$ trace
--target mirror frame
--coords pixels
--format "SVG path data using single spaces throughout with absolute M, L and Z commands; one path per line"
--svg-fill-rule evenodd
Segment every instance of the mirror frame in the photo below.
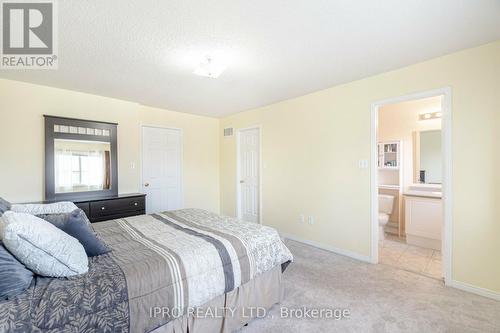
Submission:
M 118 196 L 118 178 L 117 155 L 117 123 L 103 122 L 44 115 L 45 121 L 45 200 L 52 200 L 56 201 L 65 200 L 72 200 Z M 108 142 L 110 143 L 110 152 L 111 188 L 106 190 L 75 192 L 55 193 L 55 162 L 54 147 L 55 139 Z M 58 125 L 98 129 L 111 131 L 109 136 L 92 135 L 73 133 L 62 133 L 54 131 L 54 125 Z

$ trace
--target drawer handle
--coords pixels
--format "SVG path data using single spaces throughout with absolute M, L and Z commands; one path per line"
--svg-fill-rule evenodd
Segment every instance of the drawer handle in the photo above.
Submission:
M 101 210 L 105 210 L 105 209 L 104 205 L 102 208 L 101 206 Z
M 136 202 L 135 201 L 134 206 L 138 206 L 138 203 Z

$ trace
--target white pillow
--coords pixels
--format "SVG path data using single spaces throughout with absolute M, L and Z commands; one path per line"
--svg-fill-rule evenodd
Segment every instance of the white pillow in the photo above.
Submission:
M 64 277 L 77 275 L 86 273 L 88 270 L 88 258 L 84 249 L 80 242 L 75 238 L 67 234 L 50 223 L 33 215 L 8 211 L 3 216 L 5 223 L 3 229 L 3 242 L 5 246 L 18 260 L 35 273 L 43 276 L 58 277 Z
M 14 212 L 21 213 L 27 213 L 32 215 L 49 214 L 71 213 L 73 211 L 78 208 L 74 203 L 70 202 L 56 202 L 58 203 L 46 204 L 13 204 L 10 210 Z
M 2 240 L 3 236 L 3 231 L 5 222 L 4 221 L 3 216 L 4 215 L 0 216 L 0 241 Z

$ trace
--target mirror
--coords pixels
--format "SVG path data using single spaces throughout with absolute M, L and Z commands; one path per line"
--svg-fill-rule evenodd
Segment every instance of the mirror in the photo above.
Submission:
M 51 116 L 45 115 L 45 200 L 50 201 L 68 200 L 73 201 L 80 199 L 86 200 L 90 199 L 112 197 L 118 194 L 117 142 L 117 124 L 113 123 Z
M 109 190 L 111 187 L 111 169 L 110 152 L 111 148 L 109 142 L 87 141 L 83 141 L 59 139 L 54 139 L 54 165 L 55 193 L 82 192 L 90 191 Z
M 414 139 L 414 180 L 416 183 L 427 184 L 442 184 L 442 163 L 441 130 L 430 130 L 426 131 L 415 132 Z

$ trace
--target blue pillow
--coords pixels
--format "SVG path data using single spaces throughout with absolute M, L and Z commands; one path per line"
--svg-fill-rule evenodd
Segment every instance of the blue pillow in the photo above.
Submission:
M 37 216 L 47 221 L 76 239 L 82 244 L 88 257 L 92 257 L 108 253 L 112 250 L 100 239 L 99 239 L 93 230 L 84 212 L 80 208 L 73 211 L 74 212 L 63 214 L 51 214 L 39 215 Z
M 7 201 L 4 199 L 0 197 L 0 216 L 2 216 L 4 212 L 10 210 L 11 206 L 11 204 Z
M 0 300 L 10 299 L 11 298 L 22 293 L 29 288 L 32 282 L 34 274 L 21 263 L 4 247 L 0 240 Z

